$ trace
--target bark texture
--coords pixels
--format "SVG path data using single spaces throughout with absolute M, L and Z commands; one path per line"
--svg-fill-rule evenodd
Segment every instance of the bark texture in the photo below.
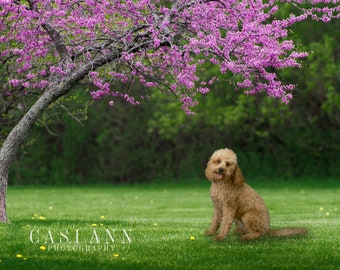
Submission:
M 6 210 L 6 188 L 0 190 L 0 222 L 7 222 L 9 221 L 7 217 Z

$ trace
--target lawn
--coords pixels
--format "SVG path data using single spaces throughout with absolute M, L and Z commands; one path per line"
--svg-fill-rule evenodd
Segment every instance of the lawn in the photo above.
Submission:
M 26 269 L 30 270 L 41 269 L 47 270 L 58 269 L 211 269 L 328 269 L 340 269 L 340 184 L 335 181 L 320 183 L 306 182 L 250 183 L 264 199 L 271 213 L 272 227 L 307 227 L 309 233 L 304 237 L 282 238 L 266 237 L 258 241 L 242 242 L 232 233 L 225 241 L 216 242 L 202 234 L 209 225 L 212 214 L 212 207 L 209 195 L 209 183 L 203 181 L 175 184 L 144 184 L 128 186 L 41 187 L 9 187 L 7 207 L 12 224 L 0 224 L 0 269 Z

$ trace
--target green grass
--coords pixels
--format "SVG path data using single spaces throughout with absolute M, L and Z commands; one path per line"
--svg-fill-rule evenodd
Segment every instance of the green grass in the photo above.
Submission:
M 304 237 L 282 238 L 266 237 L 260 240 L 249 242 L 242 242 L 232 233 L 225 241 L 216 242 L 202 234 L 209 225 L 212 214 L 212 207 L 209 195 L 209 183 L 159 184 L 124 186 L 47 187 L 9 187 L 7 207 L 12 224 L 0 224 L 0 269 L 12 270 L 19 269 L 33 270 L 38 269 L 50 270 L 55 269 L 212 269 L 328 269 L 339 269 L 340 257 L 340 185 L 335 181 L 329 183 L 300 183 L 252 183 L 253 187 L 261 194 L 270 210 L 273 228 L 307 226 L 308 234 Z M 114 243 L 106 234 L 106 229 L 110 230 Z M 68 230 L 68 242 L 66 243 L 66 230 Z M 78 243 L 75 242 L 78 229 Z M 131 239 L 130 243 L 123 229 Z M 47 250 L 40 250 L 43 245 Z M 32 231 L 32 241 L 29 239 Z

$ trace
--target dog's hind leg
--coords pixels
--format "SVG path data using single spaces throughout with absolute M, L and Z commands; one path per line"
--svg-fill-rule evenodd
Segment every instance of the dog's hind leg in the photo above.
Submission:
M 241 239 L 244 240 L 255 240 L 268 233 L 269 229 L 270 223 L 269 215 L 261 213 L 262 212 L 247 212 L 242 218 L 242 220 L 248 231 L 248 233 L 244 234 Z
M 249 233 L 246 227 L 242 221 L 238 219 L 233 220 L 235 221 L 236 226 L 234 230 L 235 235 L 236 234 L 240 234 L 243 235 Z

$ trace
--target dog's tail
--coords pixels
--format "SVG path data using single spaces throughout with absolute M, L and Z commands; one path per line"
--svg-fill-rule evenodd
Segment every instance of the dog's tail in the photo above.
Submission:
M 268 233 L 268 235 L 273 236 L 282 236 L 280 237 L 289 236 L 294 236 L 298 235 L 302 236 L 306 234 L 307 232 L 308 231 L 304 228 L 284 228 L 282 229 L 270 229 Z

